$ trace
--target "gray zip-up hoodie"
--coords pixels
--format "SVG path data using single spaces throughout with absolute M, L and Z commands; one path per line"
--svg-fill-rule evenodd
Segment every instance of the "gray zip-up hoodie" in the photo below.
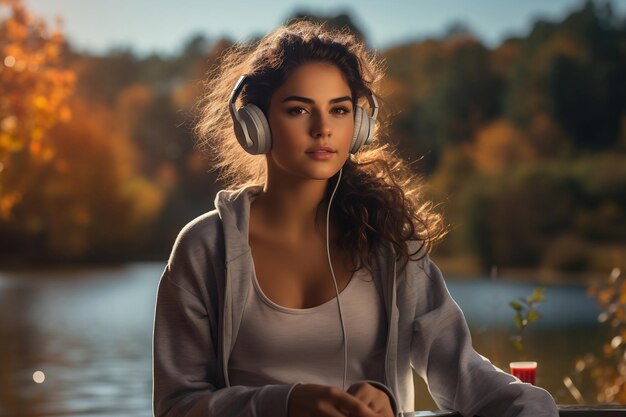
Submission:
M 228 375 L 228 363 L 241 321 L 246 297 L 252 284 L 252 259 L 248 236 L 250 201 L 262 190 L 257 185 L 234 191 L 221 191 L 216 197 L 214 210 L 193 220 L 179 234 L 159 285 L 154 326 L 153 398 L 154 414 L 158 417 L 244 417 L 287 417 L 287 401 L 294 384 L 268 385 L 261 387 L 230 386 Z M 558 412 L 552 397 L 543 389 L 522 383 L 494 366 L 472 349 L 469 331 L 462 313 L 449 294 L 440 272 L 427 256 L 418 261 L 410 261 L 404 270 L 397 272 L 393 253 L 382 251 L 372 272 L 380 275 L 388 322 L 385 378 L 382 382 L 392 394 L 395 409 L 404 413 L 414 409 L 414 396 L 411 366 L 426 380 L 432 396 L 440 407 L 459 411 L 463 416 L 502 417 L 557 417 Z M 293 366 L 294 380 L 298 379 L 297 366 Z

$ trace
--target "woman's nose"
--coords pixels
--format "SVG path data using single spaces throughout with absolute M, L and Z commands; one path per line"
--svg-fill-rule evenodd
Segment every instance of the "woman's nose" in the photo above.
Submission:
M 331 135 L 332 131 L 329 123 L 327 119 L 321 114 L 317 114 L 312 117 L 311 134 L 314 138 L 326 137 Z

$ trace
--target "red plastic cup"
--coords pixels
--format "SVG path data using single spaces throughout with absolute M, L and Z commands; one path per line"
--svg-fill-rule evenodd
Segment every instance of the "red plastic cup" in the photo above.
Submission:
M 536 378 L 537 362 L 531 361 L 526 361 L 522 362 L 510 362 L 510 370 L 511 374 L 517 377 L 523 382 L 529 383 L 534 385 Z

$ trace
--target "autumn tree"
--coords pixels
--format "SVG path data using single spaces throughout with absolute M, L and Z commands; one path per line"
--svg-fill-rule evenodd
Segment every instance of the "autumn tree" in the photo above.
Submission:
M 162 189 L 137 171 L 140 157 L 132 140 L 134 121 L 141 117 L 142 110 L 151 99 L 150 92 L 140 85 L 117 97 L 118 90 L 111 103 L 101 103 L 73 94 L 78 72 L 68 62 L 67 57 L 71 53 L 59 31 L 50 32 L 45 22 L 30 15 L 20 0 L 0 1 L 0 5 L 10 12 L 0 25 L 2 60 L 0 64 L 0 233 L 0 251 L 3 259 L 47 259 L 61 261 L 77 259 L 111 259 L 150 238 L 149 230 L 163 203 Z
M 32 16 L 24 6 L 22 0 L 0 0 L 0 11 L 8 16 L 0 21 L 0 219 L 9 219 L 16 203 L 20 201 L 27 190 L 33 186 L 27 169 L 30 165 L 50 161 L 54 155 L 54 150 L 50 143 L 48 133 L 57 123 L 69 121 L 72 113 L 66 102 L 73 92 L 75 80 L 74 73 L 61 67 L 61 55 L 64 44 L 64 37 L 60 31 L 51 31 L 45 21 Z

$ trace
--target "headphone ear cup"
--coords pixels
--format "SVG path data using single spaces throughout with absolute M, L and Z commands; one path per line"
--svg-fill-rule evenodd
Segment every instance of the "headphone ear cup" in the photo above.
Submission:
M 239 118 L 244 122 L 235 128 L 237 138 L 241 146 L 250 154 L 255 155 L 268 153 L 271 147 L 271 133 L 268 121 L 261 109 L 257 106 L 253 104 L 248 104 L 237 110 Z M 246 133 L 252 144 L 248 144 L 245 136 Z M 237 127 L 240 127 L 244 135 L 239 134 Z
M 371 143 L 371 125 L 372 121 L 365 111 L 361 106 L 356 106 L 355 109 L 354 128 L 354 132 L 352 140 L 350 149 L 350 153 L 354 154 L 360 149 L 363 144 Z

